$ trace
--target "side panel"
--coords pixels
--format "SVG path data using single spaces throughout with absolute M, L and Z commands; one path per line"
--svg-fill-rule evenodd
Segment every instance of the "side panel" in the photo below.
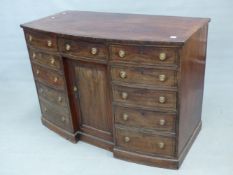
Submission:
M 188 41 L 180 51 L 180 57 L 181 61 L 180 62 L 181 70 L 180 77 L 179 100 L 179 121 L 178 136 L 179 134 L 178 143 L 178 155 L 180 155 L 183 150 L 188 152 L 188 149 L 184 150 L 184 149 L 191 137 L 194 139 L 196 135 L 194 133 L 195 130 L 201 123 L 202 104 L 203 98 L 204 80 L 206 57 L 207 36 L 208 28 L 208 24 L 197 31 Z

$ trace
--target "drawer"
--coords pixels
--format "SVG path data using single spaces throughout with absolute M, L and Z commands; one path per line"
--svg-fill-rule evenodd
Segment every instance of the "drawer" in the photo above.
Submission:
M 46 99 L 48 101 L 49 101 L 54 104 L 64 107 L 68 107 L 70 105 L 68 105 L 66 97 L 64 93 L 61 93 L 61 92 L 45 86 L 39 83 L 37 83 L 37 86 L 39 98 Z
M 27 44 L 36 48 L 39 48 L 48 50 L 53 51 L 57 51 L 57 42 L 56 35 L 44 33 L 38 32 L 26 32 L 25 35 L 27 43 Z
M 65 108 L 59 107 L 45 100 L 40 99 L 40 102 L 42 114 L 44 118 L 45 118 L 54 124 L 62 128 L 72 132 L 72 130 L 70 116 L 69 110 Z
M 63 75 L 59 74 L 56 72 L 42 67 L 35 64 L 33 64 L 32 67 L 34 74 L 35 79 L 50 86 L 54 87 L 58 89 L 62 89 L 63 91 L 64 87 L 64 79 Z
M 163 113 L 156 112 L 143 110 L 128 108 L 116 106 L 115 109 L 115 123 L 120 124 L 121 124 L 132 127 L 142 128 L 159 130 L 163 131 L 174 132 L 175 130 L 175 114 Z
M 169 137 L 161 136 L 136 130 L 137 129 L 131 129 L 127 128 L 127 129 L 120 128 L 116 128 L 116 145 L 120 147 L 124 148 L 130 151 L 133 151 L 141 153 L 161 155 L 166 156 L 174 156 L 175 152 L 175 140 L 173 137 Z
M 75 56 L 89 58 L 102 59 L 106 60 L 107 56 L 107 50 L 104 44 L 95 43 L 91 43 L 77 40 L 72 40 L 61 38 L 59 40 L 59 49 L 61 52 Z
M 121 86 L 113 85 L 113 100 L 114 102 L 118 102 L 122 104 L 129 104 L 141 106 L 146 107 L 155 107 L 176 110 L 176 92 L 170 91 L 165 91 L 159 90 L 161 91 L 138 88 L 132 88 Z
M 111 45 L 110 48 L 110 59 L 114 61 L 125 62 L 129 62 L 141 64 L 156 65 L 176 65 L 177 63 L 177 52 L 175 48 L 166 48 L 151 46 L 143 46 L 123 45 Z
M 62 64 L 61 57 L 58 55 L 45 53 L 43 52 L 44 53 L 34 50 L 35 49 L 30 49 L 29 54 L 30 52 L 30 57 L 32 62 L 35 63 L 39 64 L 43 66 L 47 66 L 46 67 L 60 71 L 62 71 Z
M 151 68 L 133 67 L 122 67 L 124 66 L 118 67 L 115 66 L 111 68 L 111 72 L 112 80 L 115 81 L 119 81 L 127 83 L 134 83 L 138 84 L 149 85 L 165 87 L 175 87 L 176 85 L 176 72 L 172 70 L 168 70 Z

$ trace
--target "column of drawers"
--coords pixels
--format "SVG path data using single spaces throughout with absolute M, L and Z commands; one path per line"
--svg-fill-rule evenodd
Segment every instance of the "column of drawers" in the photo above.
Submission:
M 35 82 L 37 87 L 37 91 L 41 108 L 42 116 L 42 121 L 46 120 L 46 121 L 59 128 L 72 133 L 73 131 L 72 122 L 69 104 L 67 96 L 66 83 L 64 74 L 63 65 L 62 59 L 57 50 L 57 37 L 46 33 L 30 32 L 30 31 L 25 33 L 27 43 L 34 76 Z
M 116 149 L 127 150 L 133 152 L 141 153 L 151 155 L 158 155 L 164 157 L 174 157 L 176 152 L 176 118 L 177 112 L 176 108 L 177 100 L 177 53 L 175 48 L 170 48 L 150 46 L 124 45 L 111 45 L 110 48 L 111 75 L 113 98 L 114 117 L 115 127 Z

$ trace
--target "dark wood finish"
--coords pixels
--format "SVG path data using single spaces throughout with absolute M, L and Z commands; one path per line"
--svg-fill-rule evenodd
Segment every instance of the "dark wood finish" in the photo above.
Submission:
M 59 50 L 64 53 L 67 54 L 80 57 L 93 58 L 97 59 L 101 59 L 106 60 L 107 58 L 107 50 L 105 46 L 105 45 L 98 43 L 91 43 L 78 40 L 73 40 L 62 38 L 60 39 L 59 40 Z M 66 50 L 67 43 L 70 47 L 70 50 Z M 92 49 L 96 49 L 96 53 L 92 53 Z
M 125 148 L 125 149 L 129 151 L 147 154 L 151 155 L 155 154 L 156 155 L 170 156 L 174 156 L 175 152 L 175 139 L 171 137 L 167 136 L 161 136 L 154 134 L 143 132 L 141 132 L 135 129 L 134 130 L 129 128 L 121 128 L 117 127 L 116 130 L 116 146 Z M 158 143 L 164 143 L 164 148 L 160 148 Z M 125 137 L 129 137 L 131 139 L 127 142 L 125 141 Z
M 54 104 L 64 107 L 69 107 L 68 102 L 67 104 L 66 94 L 62 93 L 61 92 L 51 88 L 39 83 L 37 83 L 37 86 L 39 98 L 45 99 L 53 103 Z
M 117 66 L 113 66 L 111 69 L 111 74 L 113 82 L 114 81 L 119 81 L 127 83 L 142 84 L 152 85 L 156 87 L 176 87 L 176 72 L 172 70 L 156 69 L 152 68 L 132 67 Z M 163 81 L 160 80 L 160 76 L 163 75 L 165 76 L 165 80 Z M 121 75 L 122 72 L 125 73 L 125 78 L 122 78 Z
M 208 27 L 209 18 L 197 18 L 162 16 L 107 13 L 93 12 L 67 11 L 22 25 L 25 35 L 42 113 L 42 122 L 45 126 L 74 143 L 81 140 L 113 152 L 114 157 L 143 164 L 174 169 L 179 168 L 201 128 L 201 116 Z
M 57 49 L 57 42 L 56 35 L 45 33 L 42 32 L 38 33 L 34 31 L 28 31 L 25 35 L 28 45 L 32 46 L 33 47 L 44 49 L 52 51 L 56 51 Z M 49 45 L 49 41 L 50 43 L 52 45 Z
M 127 41 L 131 42 L 134 41 L 138 41 L 144 43 L 156 43 L 168 45 L 183 45 L 189 38 L 189 37 L 205 24 L 209 22 L 209 18 L 194 18 L 184 17 L 162 16 L 149 15 L 131 14 L 109 13 L 96 12 L 74 11 L 65 11 L 45 18 L 21 25 L 23 27 L 26 29 L 32 29 L 70 36 L 75 36 L 84 38 L 88 37 L 89 38 L 123 42 Z M 178 37 L 175 40 L 169 37 L 174 35 Z
M 176 92 L 168 91 L 160 91 L 150 90 L 142 88 L 131 88 L 120 86 L 115 86 L 114 84 L 113 89 L 113 101 L 116 102 L 129 104 L 136 105 L 158 108 L 166 108 L 169 110 L 176 110 Z M 160 103 L 159 100 L 160 97 L 165 97 L 166 99 L 167 100 L 163 103 Z M 125 99 L 122 98 L 122 93 L 127 93 L 127 98 Z
M 37 64 L 41 66 L 47 67 L 54 70 L 60 71 L 64 70 L 62 68 L 61 60 L 61 57 L 59 55 L 55 54 L 47 53 L 39 51 L 38 51 L 35 49 L 30 49 L 29 51 L 31 60 L 32 62 Z
M 42 83 L 43 83 L 58 89 L 64 89 L 64 86 L 65 84 L 63 76 L 60 74 L 58 74 L 58 73 L 51 70 L 49 70 L 43 67 L 39 66 L 35 64 L 32 64 L 32 68 L 34 73 L 35 79 Z
M 183 150 L 188 141 L 188 140 L 201 120 L 202 106 L 203 95 L 204 85 L 204 80 L 206 57 L 207 35 L 208 30 L 208 26 L 206 25 L 201 28 L 192 36 L 184 47 L 180 51 L 180 67 L 181 71 L 179 77 L 180 75 L 180 82 L 179 97 L 180 101 L 179 110 L 180 115 L 179 116 L 179 128 L 178 132 L 179 134 L 178 141 L 179 139 L 178 155 Z
M 115 62 L 128 62 L 140 64 L 151 65 L 156 65 L 175 66 L 177 63 L 177 55 L 176 48 L 161 47 L 149 46 L 128 45 L 127 45 L 111 45 L 110 48 L 110 52 L 111 56 L 110 59 Z M 161 60 L 160 61 L 159 56 L 162 51 L 166 54 L 166 58 L 165 60 Z M 123 50 L 125 52 L 125 56 L 121 58 L 119 55 L 119 50 Z
M 175 130 L 175 121 L 176 117 L 174 113 L 165 113 L 150 111 L 146 110 L 142 110 L 131 108 L 129 108 L 117 106 L 115 108 L 115 121 L 117 124 L 121 124 L 134 127 L 141 128 L 149 129 L 166 131 L 170 132 L 174 132 Z M 127 115 L 127 118 L 124 118 L 124 115 Z M 161 122 L 162 119 L 162 124 L 160 124 Z M 164 119 L 164 123 L 163 125 L 163 121 Z
M 101 138 L 112 142 L 112 117 L 110 99 L 108 92 L 107 94 L 108 88 L 108 82 L 106 74 L 107 74 L 106 66 L 89 64 L 78 62 L 78 64 L 74 67 L 79 96 L 80 108 L 81 116 L 80 121 L 80 129 L 81 131 L 90 135 L 96 136 Z

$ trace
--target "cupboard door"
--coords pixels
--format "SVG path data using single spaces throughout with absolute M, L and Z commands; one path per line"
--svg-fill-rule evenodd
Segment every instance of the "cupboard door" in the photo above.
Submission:
M 80 128 L 82 132 L 107 140 L 112 141 L 112 116 L 110 98 L 109 94 L 109 90 L 107 76 L 107 69 L 106 65 L 96 64 L 95 65 L 91 64 L 78 62 L 75 67 L 75 78 L 78 90 L 79 96 L 80 114 L 81 112 L 80 123 Z

